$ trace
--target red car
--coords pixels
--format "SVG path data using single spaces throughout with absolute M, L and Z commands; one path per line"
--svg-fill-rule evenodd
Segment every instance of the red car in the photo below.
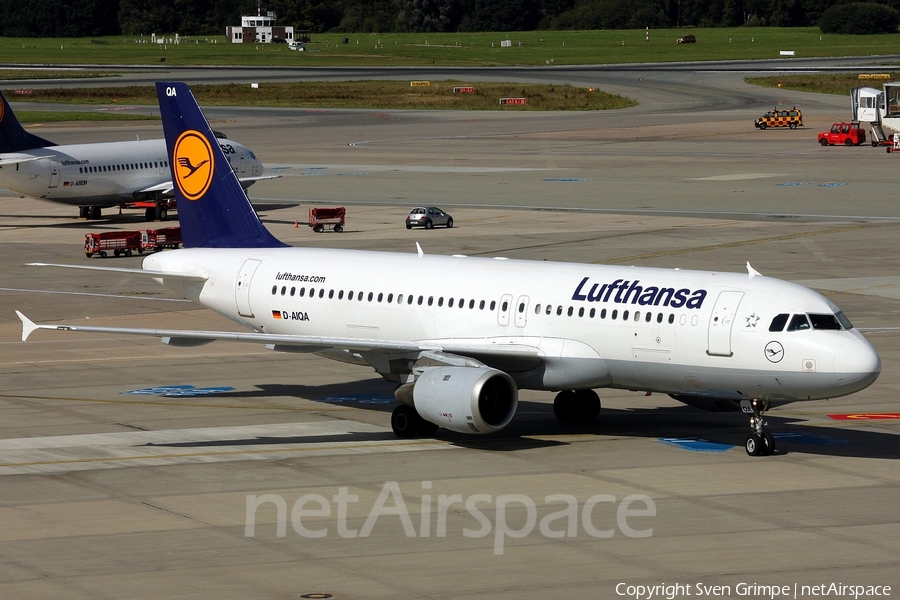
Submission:
M 823 146 L 834 145 L 857 146 L 866 142 L 866 136 L 865 129 L 861 127 L 858 122 L 839 122 L 834 124 L 829 132 L 823 132 L 818 134 L 818 142 Z

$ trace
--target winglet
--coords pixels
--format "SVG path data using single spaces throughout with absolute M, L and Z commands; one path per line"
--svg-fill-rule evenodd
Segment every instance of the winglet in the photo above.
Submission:
M 15 312 L 22 322 L 23 326 L 22 339 L 23 342 L 27 340 L 31 333 L 40 327 L 33 322 L 19 311 L 17 309 Z
M 424 256 L 424 252 L 419 243 L 420 242 L 416 242 L 416 246 L 418 255 L 420 257 Z
M 749 279 L 753 279 L 756 276 L 763 276 L 759 272 L 754 269 L 747 260 L 746 266 L 748 271 Z

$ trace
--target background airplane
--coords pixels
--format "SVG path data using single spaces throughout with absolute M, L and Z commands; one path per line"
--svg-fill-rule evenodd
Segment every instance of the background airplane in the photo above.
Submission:
M 137 202 L 151 202 L 145 213 L 147 220 L 166 220 L 173 187 L 164 139 L 67 145 L 59 145 L 27 132 L 19 122 L 1 91 L 0 93 L 0 185 L 25 196 L 78 206 L 80 218 L 95 219 L 101 218 L 102 208 Z M 215 132 L 216 141 L 244 189 L 259 180 L 277 177 L 264 175 L 264 167 L 250 149 Z
M 590 422 L 600 414 L 600 400 L 594 389 L 603 387 L 665 393 L 687 404 L 737 407 L 749 415 L 751 431 L 744 446 L 749 455 L 772 454 L 775 440 L 764 428 L 763 414 L 773 404 L 844 396 L 866 388 L 879 376 L 882 362 L 872 346 L 832 302 L 806 287 L 762 276 L 748 266 L 747 274 L 448 256 L 290 247 L 273 237 L 254 212 L 190 91 L 185 84 L 159 82 L 157 86 L 185 248 L 146 257 L 140 269 L 55 265 L 149 275 L 188 298 L 254 330 L 246 333 L 35 324 L 17 311 L 23 323 L 23 341 L 36 329 L 156 336 L 172 346 L 198 346 L 218 339 L 257 343 L 279 352 L 314 352 L 340 361 L 371 366 L 386 379 L 398 384 L 391 427 L 399 437 L 434 434 L 439 427 L 462 433 L 489 434 L 503 429 L 516 413 L 519 389 L 555 391 L 554 414 L 563 422 Z M 410 273 L 437 274 L 433 277 L 409 277 Z

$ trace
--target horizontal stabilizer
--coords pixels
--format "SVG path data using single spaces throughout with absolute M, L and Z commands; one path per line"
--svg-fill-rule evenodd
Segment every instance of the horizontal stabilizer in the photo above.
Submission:
M 41 157 L 23 154 L 4 154 L 0 156 L 0 166 L 15 164 L 19 164 L 39 160 L 44 157 Z
M 69 264 L 35 263 L 27 263 L 27 266 L 34 266 L 64 268 L 124 273 L 155 278 L 162 278 L 177 279 L 199 281 L 206 281 L 208 276 L 198 273 L 157 271 L 137 268 L 109 267 Z

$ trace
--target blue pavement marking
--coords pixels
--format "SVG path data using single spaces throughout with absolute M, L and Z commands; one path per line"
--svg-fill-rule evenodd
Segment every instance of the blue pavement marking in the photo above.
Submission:
M 833 182 L 829 183 L 821 183 L 817 185 L 820 187 L 839 187 L 849 185 L 848 183 L 842 182 Z
M 160 386 L 122 392 L 122 394 L 131 395 L 152 395 L 168 397 L 180 397 L 208 395 L 226 392 L 233 391 L 234 387 L 210 387 L 198 388 L 188 385 L 180 385 L 178 386 Z
M 701 438 L 658 438 L 661 442 L 684 449 L 697 452 L 724 452 L 736 446 L 728 444 L 715 443 Z
M 542 181 L 549 182 L 579 182 L 586 181 L 586 179 L 582 178 L 547 178 Z
M 380 394 L 370 393 L 364 393 L 360 394 L 351 394 L 324 398 L 322 402 L 337 403 L 349 402 L 363 404 L 388 404 L 395 401 L 394 396 L 385 396 Z
M 848 445 L 851 443 L 849 440 L 819 435 L 814 435 L 791 432 L 782 432 L 780 433 L 773 433 L 773 438 L 778 441 L 782 441 L 795 444 L 804 445 L 827 446 L 839 446 Z
M 785 182 L 783 183 L 777 183 L 776 186 L 785 187 L 799 186 L 808 185 L 804 182 Z

